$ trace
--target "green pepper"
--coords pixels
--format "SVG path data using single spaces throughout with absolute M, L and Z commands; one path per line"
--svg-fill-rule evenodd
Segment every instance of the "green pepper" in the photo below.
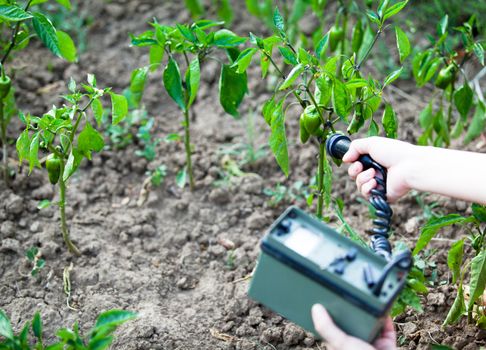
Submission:
M 299 123 L 300 129 L 300 139 L 303 144 L 305 144 L 308 140 L 310 136 L 310 135 L 306 129 L 305 124 L 305 115 L 303 112 L 300 117 Z
M 436 86 L 441 89 L 445 89 L 452 83 L 455 78 L 455 67 L 452 63 L 450 65 L 440 70 L 438 75 L 436 79 L 435 80 L 435 86 Z
M 312 135 L 316 136 L 319 134 L 320 126 L 322 121 L 318 111 L 314 105 L 310 105 L 305 108 L 305 109 L 303 113 L 304 117 L 304 124 L 305 128 L 310 135 Z
M 337 27 L 335 24 L 330 30 L 329 40 L 330 42 L 330 48 L 331 52 L 336 50 L 339 43 L 343 40 L 344 36 L 344 31 L 341 27 Z
M 4 99 L 8 94 L 10 92 L 11 84 L 11 79 L 6 75 L 2 74 L 0 77 L 0 99 Z
M 60 175 L 61 168 L 61 164 L 60 159 L 54 154 L 52 153 L 47 156 L 46 161 L 46 168 L 48 172 L 49 182 L 50 180 L 51 184 L 55 184 L 58 182 Z

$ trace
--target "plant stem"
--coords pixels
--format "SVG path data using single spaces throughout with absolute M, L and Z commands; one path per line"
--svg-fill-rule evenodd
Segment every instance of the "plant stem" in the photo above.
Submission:
M 186 156 L 186 162 L 187 170 L 189 177 L 189 182 L 191 191 L 193 191 L 195 186 L 192 165 L 191 155 L 190 130 L 190 126 L 189 109 L 186 108 L 184 112 L 184 131 L 185 133 L 184 137 L 184 141 Z
M 319 219 L 322 219 L 323 215 L 324 192 L 324 163 L 326 155 L 325 154 L 325 139 L 320 141 L 319 148 L 318 171 L 318 199 L 317 210 L 316 214 Z
M 451 89 L 449 98 L 448 115 L 447 123 L 448 127 L 448 132 L 451 133 L 452 115 L 453 97 L 455 89 L 454 82 L 452 82 L 451 85 Z
M 3 160 L 2 158 L 3 166 L 3 174 L 4 180 L 8 185 L 9 178 L 8 163 L 8 159 L 7 136 L 7 122 L 5 118 L 4 117 L 4 103 L 3 99 L 0 99 L 0 114 L 1 132 L 2 150 Z
M 282 72 L 276 64 L 275 62 L 269 54 L 263 50 L 260 51 L 264 53 L 264 54 L 269 60 L 276 70 L 282 79 L 283 80 L 287 79 L 286 78 L 285 74 Z M 295 96 L 303 108 L 307 107 L 306 106 L 305 102 L 302 99 L 294 90 L 293 92 L 294 96 Z
M 373 40 L 371 44 L 368 48 L 366 52 L 363 57 L 356 66 L 356 70 L 358 70 L 359 71 L 362 65 L 367 58 L 371 52 L 371 51 L 376 43 L 382 32 L 382 30 L 383 29 L 379 28 L 375 35 Z
M 9 46 L 1 61 L 1 65 L 3 66 L 8 58 L 8 57 L 15 46 L 18 33 L 19 32 L 22 21 L 18 21 L 13 31 L 12 38 Z M 30 5 L 33 0 L 29 0 L 25 7 L 24 6 L 24 11 L 26 11 L 29 9 Z
M 61 225 L 62 235 L 65 242 L 70 252 L 78 256 L 82 255 L 81 254 L 76 246 L 70 240 L 65 211 L 66 197 L 66 184 L 63 178 L 64 168 L 65 166 L 64 159 L 61 158 L 60 171 L 59 183 L 60 195 L 59 207 L 60 211 Z

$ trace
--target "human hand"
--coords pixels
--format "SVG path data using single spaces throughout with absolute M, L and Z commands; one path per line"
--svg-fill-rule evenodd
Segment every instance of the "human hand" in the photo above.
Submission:
M 396 350 L 396 334 L 393 327 L 393 323 L 390 317 L 386 320 L 384 328 L 380 337 L 371 345 L 358 338 L 353 337 L 348 335 L 335 325 L 330 316 L 322 305 L 316 304 L 312 307 L 312 317 L 316 331 L 325 340 L 328 350 Z
M 372 137 L 368 138 L 357 139 L 351 142 L 348 152 L 343 157 L 343 161 L 347 163 L 352 163 L 349 168 L 348 173 L 356 182 L 359 191 L 366 197 L 370 196 L 370 191 L 377 186 L 375 178 L 376 172 L 373 168 L 363 171 L 363 165 L 358 160 L 360 155 L 368 154 L 378 163 L 387 168 L 387 199 L 392 202 L 403 196 L 411 189 L 408 184 L 407 179 L 410 175 L 411 164 L 415 161 L 416 146 L 408 143 L 392 139 L 380 137 Z

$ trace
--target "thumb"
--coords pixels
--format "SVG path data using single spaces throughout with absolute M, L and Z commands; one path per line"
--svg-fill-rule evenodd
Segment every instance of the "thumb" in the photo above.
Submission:
M 342 160 L 347 163 L 352 162 L 358 159 L 360 155 L 365 154 L 369 154 L 370 152 L 370 138 L 360 138 L 362 139 L 357 139 L 352 141 L 350 145 L 349 149 L 345 155 L 343 156 Z
M 317 332 L 332 348 L 339 349 L 344 349 L 343 345 L 344 346 L 348 337 L 344 332 L 335 325 L 332 319 L 326 310 L 323 306 L 319 304 L 314 304 L 311 310 L 314 327 Z

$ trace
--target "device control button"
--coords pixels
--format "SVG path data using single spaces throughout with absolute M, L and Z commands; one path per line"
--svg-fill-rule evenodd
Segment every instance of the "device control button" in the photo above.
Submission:
M 358 253 L 358 251 L 354 246 L 347 251 L 345 256 L 346 260 L 351 261 L 355 260 Z
M 336 266 L 333 271 L 335 271 L 333 272 L 339 275 L 343 275 L 344 274 L 345 266 L 344 264 L 339 264 L 341 265 Z
M 292 225 L 292 221 L 288 219 L 285 219 L 281 221 L 279 226 L 283 229 L 287 231 L 288 232 L 289 232 Z

